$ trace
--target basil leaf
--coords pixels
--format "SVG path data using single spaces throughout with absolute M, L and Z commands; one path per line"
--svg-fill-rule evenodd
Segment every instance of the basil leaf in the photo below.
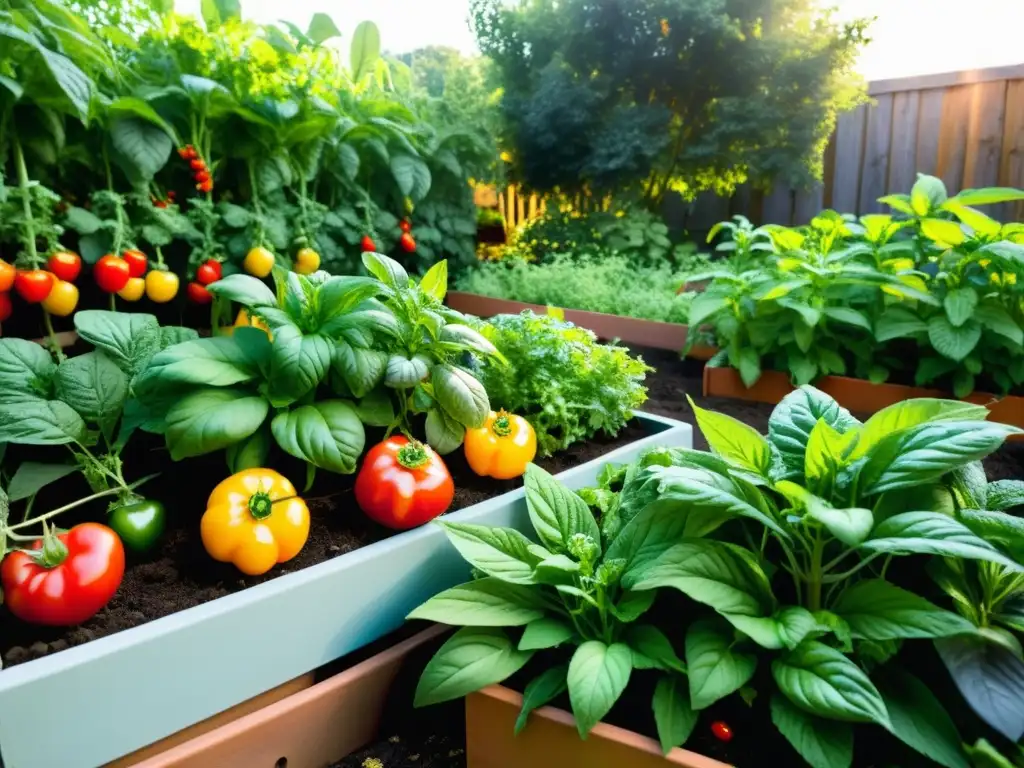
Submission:
M 960 401 L 929 398 L 915 398 L 890 405 L 871 416 L 858 433 L 855 445 L 846 457 L 851 461 L 866 455 L 885 438 L 914 427 L 929 423 L 944 421 L 984 421 L 988 415 L 988 409 L 983 406 Z
M 1024 698 L 1024 662 L 1003 645 L 989 641 L 979 635 L 963 635 L 934 641 L 936 649 L 957 686 L 966 700 L 981 718 L 1011 741 L 1016 742 L 1024 735 L 1024 711 L 1019 704 Z
M 201 455 L 225 448 L 252 435 L 262 425 L 270 408 L 265 398 L 252 396 L 243 391 L 230 389 L 209 389 L 189 394 L 179 400 L 169 409 L 165 418 L 167 443 L 172 459 L 176 461 L 189 457 Z
M 431 370 L 431 378 L 435 397 L 448 414 L 467 427 L 478 428 L 483 425 L 490 411 L 490 406 L 487 393 L 482 384 L 470 374 L 463 370 L 446 364 L 438 364 Z
M 892 722 L 892 733 L 905 743 L 935 762 L 948 768 L 970 768 L 961 746 L 961 739 L 955 723 L 932 692 L 917 678 L 891 664 L 879 671 L 876 684 L 884 700 Z
M 495 356 L 501 356 L 496 347 L 487 339 L 474 329 L 462 324 L 447 324 L 440 331 L 439 339 L 444 342 L 454 343 L 480 353 Z
M 601 537 L 596 520 L 585 502 L 546 471 L 531 463 L 526 467 L 525 478 L 526 498 L 531 521 L 542 544 L 552 551 L 566 553 L 570 551 L 570 543 L 575 535 L 587 537 L 600 548 Z
M 659 740 L 664 754 L 668 754 L 673 747 L 682 746 L 689 737 L 698 720 L 698 715 L 691 707 L 686 694 L 686 682 L 678 675 L 664 675 L 658 680 L 652 700 L 652 704 Z
M 395 415 L 394 404 L 390 395 L 387 391 L 377 389 L 370 392 L 354 406 L 361 421 L 366 425 L 378 427 L 387 427 L 395 422 Z
M 973 533 L 968 527 L 945 514 L 924 511 L 901 513 L 885 520 L 875 527 L 870 538 L 859 547 L 864 551 L 903 555 L 924 554 L 967 559 L 985 560 L 1003 565 L 1017 572 L 1024 570 L 1022 566 Z
M 32 401 L 0 405 L 0 443 L 14 443 L 28 445 L 60 445 L 74 442 L 85 443 L 87 439 L 87 427 L 81 416 L 67 404 L 58 400 L 46 401 L 37 399 Z
M 812 768 L 848 768 L 852 765 L 853 753 L 853 729 L 849 724 L 814 716 L 798 708 L 785 697 L 773 692 L 770 703 L 771 718 L 777 729 Z
M 759 475 L 767 477 L 770 466 L 770 454 L 768 441 L 752 427 L 732 417 L 700 408 L 688 397 L 699 427 L 713 452 L 732 464 Z
M 362 261 L 368 272 L 388 287 L 394 289 L 408 287 L 409 277 L 405 269 L 396 261 L 382 254 L 368 252 L 362 254 Z
M 341 474 L 350 474 L 354 472 L 365 443 L 365 434 L 363 426 L 355 410 L 348 402 L 340 400 L 326 400 L 303 406 L 278 414 L 271 422 L 272 433 L 279 446 L 287 453 L 316 467 Z
M 631 623 L 647 612 L 654 603 L 656 596 L 656 591 L 652 590 L 635 592 L 625 589 L 617 604 L 607 606 L 614 617 L 623 623 Z
M 269 350 L 270 344 L 265 333 L 260 332 L 264 347 L 263 354 L 254 359 L 250 346 L 244 347 L 233 337 L 218 337 L 199 339 L 175 345 L 156 354 L 134 385 L 134 391 L 145 394 L 165 390 L 180 390 L 182 385 L 205 385 L 213 387 L 225 387 L 252 381 L 260 374 L 259 362 Z
M 689 682 L 689 702 L 694 710 L 704 709 L 745 685 L 753 677 L 757 664 L 757 657 L 751 654 L 733 651 L 734 639 L 734 629 L 722 619 L 701 619 L 692 623 L 686 632 L 686 666 Z
M 334 369 L 343 379 L 354 397 L 362 398 L 382 382 L 388 363 L 388 355 L 383 351 L 352 346 L 347 341 L 339 341 L 334 349 L 332 363 Z
M 289 405 L 313 390 L 325 377 L 332 359 L 334 344 L 328 339 L 317 334 L 305 335 L 295 326 L 284 326 L 276 331 L 272 344 L 270 360 L 270 401 L 276 408 Z
M 568 665 L 565 664 L 550 668 L 532 680 L 526 687 L 523 694 L 523 703 L 515 725 L 514 732 L 517 736 L 526 726 L 530 712 L 548 703 L 564 692 L 567 687 L 567 681 Z
M 839 651 L 814 640 L 807 640 L 795 649 L 772 662 L 772 674 L 780 690 L 793 704 L 807 712 L 833 719 L 854 722 L 875 722 L 888 728 L 890 724 L 888 714 L 879 692 L 861 669 Z
M 471 524 L 442 521 L 438 523 L 444 528 L 450 541 L 469 564 L 489 575 L 510 583 L 530 585 L 538 583 L 534 575 L 534 567 L 545 558 L 537 554 L 535 545 L 528 539 L 516 530 Z
M 462 445 L 466 432 L 466 428 L 445 412 L 443 408 L 438 406 L 430 409 L 427 414 L 425 425 L 425 431 L 428 444 L 440 454 L 445 455 L 454 451 Z
M 925 599 L 880 579 L 870 579 L 856 583 L 845 590 L 830 609 L 847 622 L 854 638 L 877 640 L 887 640 L 905 638 L 934 638 L 974 632 L 975 626 L 959 615 L 936 606 Z
M 861 424 L 832 398 L 814 387 L 805 385 L 785 396 L 773 411 L 769 420 L 768 440 L 779 453 L 782 461 L 780 478 L 802 477 L 805 465 L 805 451 L 811 433 L 820 418 L 839 432 L 845 433 Z
M 988 484 L 987 491 L 986 508 L 999 511 L 1004 511 L 1019 506 L 1024 506 L 1024 480 L 1000 480 Z
M 226 452 L 226 461 L 231 473 L 237 473 L 246 469 L 253 469 L 265 466 L 271 448 L 272 438 L 269 426 L 264 424 L 249 436 L 229 446 Z
M 544 618 L 543 603 L 526 587 L 507 583 L 492 577 L 486 577 L 448 589 L 431 598 L 410 613 L 406 619 L 419 619 L 459 626 L 523 626 Z M 520 650 L 533 650 L 520 644 Z
M 424 355 L 416 355 L 410 358 L 402 354 L 392 354 L 387 360 L 384 382 L 387 387 L 406 389 L 413 387 L 428 376 L 431 359 Z
M 834 509 L 815 497 L 809 497 L 806 501 L 807 515 L 821 523 L 830 534 L 847 546 L 855 547 L 862 543 L 870 534 L 874 523 L 874 516 L 871 510 L 862 508 Z
M 534 653 L 519 651 L 501 629 L 486 627 L 463 627 L 445 642 L 426 666 L 421 676 L 415 693 L 414 706 L 421 707 L 463 697 L 485 687 L 502 681 L 522 668 Z
M 67 359 L 59 365 L 56 377 L 57 397 L 69 404 L 87 421 L 97 424 L 108 441 L 112 441 L 114 428 L 123 410 L 128 394 L 128 379 L 119 367 L 102 352 L 94 351 L 80 356 Z
M 659 669 L 667 671 L 672 670 L 685 674 L 686 667 L 682 660 L 678 657 L 671 643 L 661 630 L 650 624 L 640 624 L 629 627 L 626 632 L 625 639 L 631 649 L 634 669 Z
M 443 301 L 447 291 L 448 275 L 447 260 L 441 260 L 433 265 L 424 275 L 420 282 L 420 288 L 426 295 L 430 296 L 438 301 Z
M 518 645 L 519 650 L 539 650 L 557 647 L 572 639 L 575 633 L 574 629 L 563 621 L 549 617 L 541 617 L 528 622 Z
M 574 717 L 581 737 L 585 737 L 611 709 L 626 688 L 632 669 L 632 656 L 629 646 L 622 643 L 607 645 L 600 641 L 593 640 L 581 644 L 576 650 L 570 662 L 567 678 L 568 689 Z
M 116 312 L 100 310 L 80 310 L 74 314 L 75 327 L 80 337 L 94 346 L 102 350 L 130 377 L 142 370 L 161 346 L 160 327 L 155 317 L 149 314 Z
M 323 323 L 341 315 L 349 313 L 364 301 L 381 293 L 382 289 L 380 282 L 374 278 L 357 276 L 333 276 L 318 289 L 317 296 L 320 322 Z
M 233 274 L 225 276 L 209 285 L 208 290 L 214 295 L 240 304 L 247 308 L 268 307 L 277 307 L 277 300 L 275 294 L 263 281 L 250 275 L 238 274 Z

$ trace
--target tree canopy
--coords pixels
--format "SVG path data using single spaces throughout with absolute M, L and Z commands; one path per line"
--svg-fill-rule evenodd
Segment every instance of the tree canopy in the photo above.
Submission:
M 688 196 L 709 188 L 724 193 L 746 180 L 763 185 L 776 178 L 798 185 L 820 177 L 823 153 L 839 112 L 864 100 L 863 82 L 851 73 L 857 50 L 865 41 L 866 21 L 838 23 L 812 0 L 522 0 L 511 6 L 500 0 L 473 0 L 473 21 L 480 49 L 493 60 L 502 91 L 503 141 L 513 154 L 513 172 L 528 186 L 539 191 L 632 192 L 657 202 L 671 189 Z

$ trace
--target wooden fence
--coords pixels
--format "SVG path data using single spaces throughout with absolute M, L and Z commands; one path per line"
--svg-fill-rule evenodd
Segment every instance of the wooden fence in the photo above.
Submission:
M 967 187 L 1002 186 L 1024 188 L 1024 63 L 1017 65 L 870 82 L 868 91 L 873 101 L 841 116 L 825 154 L 823 182 L 808 189 L 773 188 L 769 193 L 742 188 L 731 199 L 705 193 L 691 203 L 675 202 L 665 214 L 672 224 L 700 233 L 733 214 L 744 214 L 757 223 L 804 224 L 823 207 L 861 214 L 888 210 L 876 200 L 887 193 L 909 192 L 918 171 L 942 178 L 951 194 Z M 543 208 L 535 198 L 510 187 L 498 195 L 498 203 L 511 228 Z M 1024 202 L 986 207 L 986 212 L 1001 220 L 1024 220 Z

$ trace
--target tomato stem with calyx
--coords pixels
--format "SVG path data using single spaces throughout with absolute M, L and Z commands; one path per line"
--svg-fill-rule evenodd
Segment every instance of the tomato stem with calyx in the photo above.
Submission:
M 510 421 L 510 415 L 503 409 L 497 413 L 496 417 L 491 426 L 491 430 L 497 437 L 508 437 L 512 431 Z
M 397 461 L 404 467 L 411 470 L 421 468 L 429 462 L 430 457 L 426 447 L 423 443 L 415 440 L 411 440 L 400 448 L 397 454 Z
M 52 569 L 65 561 L 69 553 L 67 546 L 58 537 L 53 527 L 47 525 L 44 521 L 44 528 L 41 549 L 26 550 L 26 552 L 36 564 L 48 569 Z
M 28 259 L 33 267 L 39 267 L 42 261 L 36 249 L 36 238 L 34 218 L 32 213 L 30 184 L 23 152 L 16 132 L 12 132 L 12 143 L 17 169 L 20 193 L 22 198 L 24 221 L 24 229 L 25 243 L 28 254 Z

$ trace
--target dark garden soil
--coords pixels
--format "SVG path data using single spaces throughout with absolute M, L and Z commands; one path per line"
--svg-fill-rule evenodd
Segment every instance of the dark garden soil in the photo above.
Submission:
M 139 490 L 151 498 L 164 502 L 168 512 L 168 529 L 157 550 L 145 557 L 130 558 L 121 587 L 108 605 L 88 622 L 74 628 L 51 628 L 26 624 L 0 608 L 0 654 L 7 667 L 118 632 L 330 559 L 388 537 L 396 532 L 370 522 L 356 506 L 352 492 L 354 477 L 319 473 L 314 487 L 305 495 L 313 519 L 308 541 L 297 557 L 260 577 L 244 577 L 232 565 L 213 561 L 204 551 L 197 529 L 210 492 L 228 473 L 221 455 L 172 464 L 158 439 L 147 442 L 142 434 L 125 461 L 132 478 L 161 470 L 164 474 Z M 498 481 L 477 476 L 469 468 L 460 451 L 445 458 L 457 486 L 452 511 L 462 509 L 519 487 L 519 481 Z M 537 462 L 553 474 L 577 466 L 647 435 L 635 421 L 613 439 L 601 437 Z M 41 492 L 34 509 L 41 512 L 90 493 L 75 475 L 72 480 Z M 86 506 L 80 519 L 97 519 L 98 508 Z M 59 519 L 60 526 L 69 527 L 77 521 L 71 511 Z M 304 471 L 296 463 L 294 471 L 283 471 L 288 478 L 303 477 Z M 368 445 L 380 436 L 367 435 Z M 287 461 L 273 465 L 288 468 Z M 16 517 L 22 513 L 16 508 L 11 514 Z

